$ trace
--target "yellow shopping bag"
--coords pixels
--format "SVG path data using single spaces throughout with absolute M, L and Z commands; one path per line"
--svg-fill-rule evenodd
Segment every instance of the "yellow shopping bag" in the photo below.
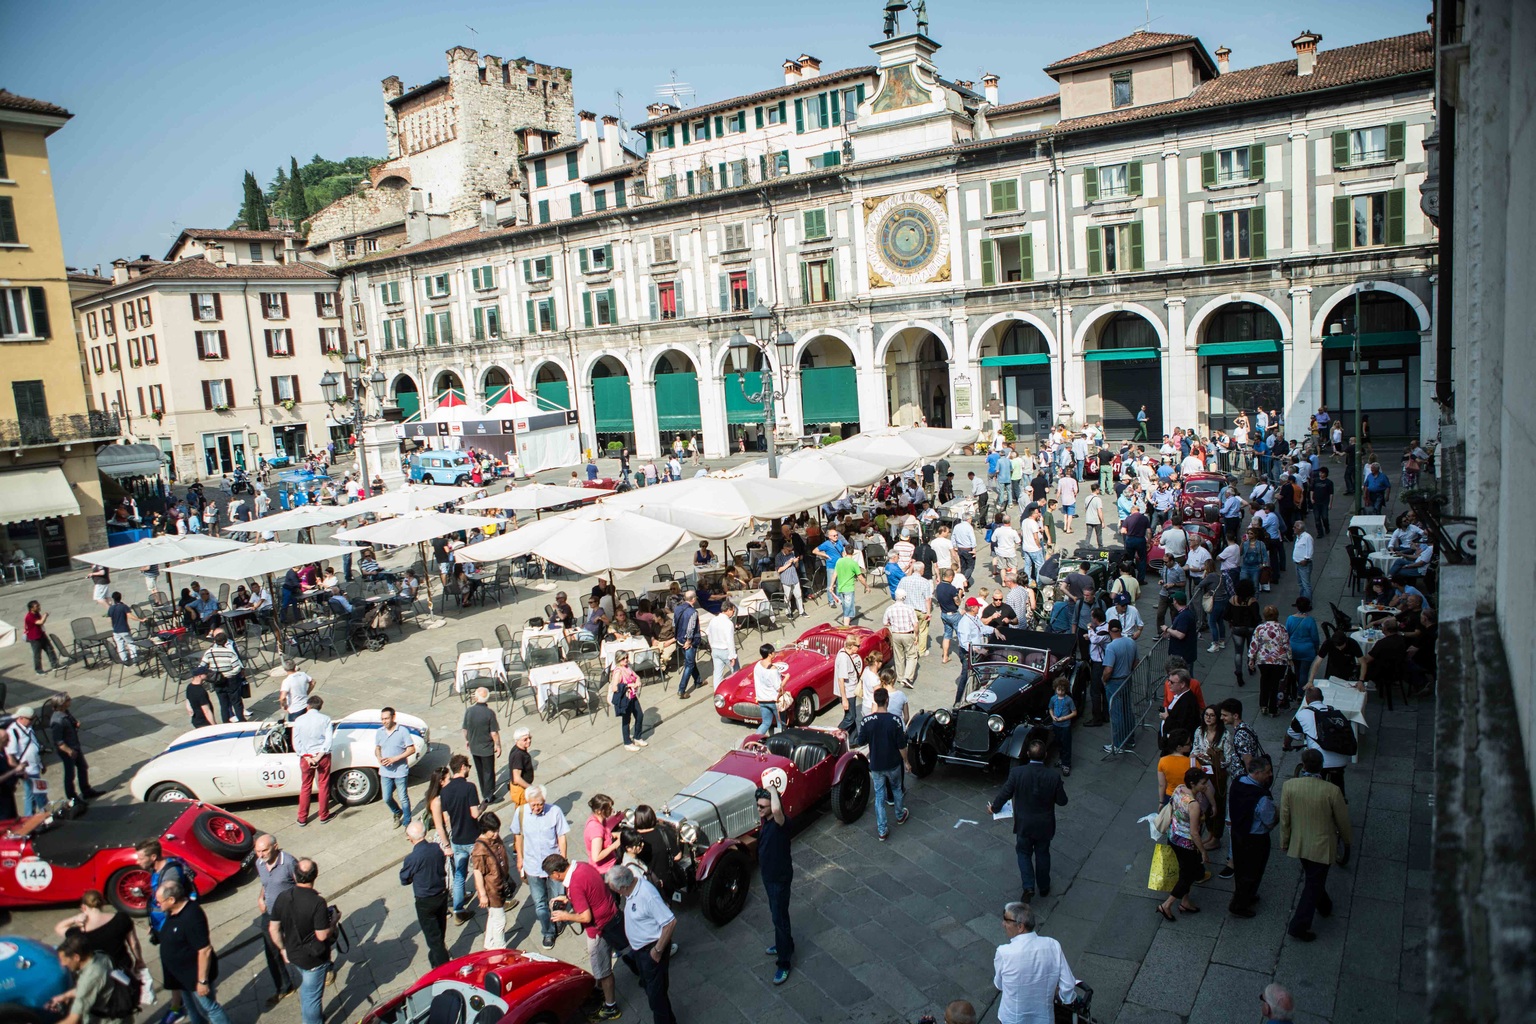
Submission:
M 1148 888 L 1155 891 L 1170 892 L 1176 884 L 1179 874 L 1178 862 L 1172 847 L 1163 843 L 1159 843 L 1154 846 L 1154 853 L 1149 874 Z

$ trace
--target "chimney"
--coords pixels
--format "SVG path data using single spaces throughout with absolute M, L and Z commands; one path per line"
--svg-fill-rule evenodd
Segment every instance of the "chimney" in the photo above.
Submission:
M 606 170 L 618 166 L 622 161 L 622 146 L 618 118 L 612 115 L 606 115 L 601 118 L 602 127 L 598 151 L 600 168 Z
M 584 110 L 578 112 L 579 126 L 579 136 L 582 141 L 592 143 L 596 141 L 596 116 L 594 112 Z
M 968 91 L 972 91 L 975 83 L 970 80 L 955 79 L 954 84 L 958 87 Z
M 997 74 L 989 72 L 983 75 L 982 80 L 986 100 L 989 104 L 994 106 L 998 104 L 998 88 L 1000 80 Z
M 1295 49 L 1297 57 L 1297 73 L 1298 77 L 1310 76 L 1315 70 L 1317 47 L 1323 37 L 1305 29 L 1302 34 L 1292 40 L 1292 44 Z
M 808 54 L 802 54 L 797 62 L 801 67 L 800 78 L 805 79 L 815 77 L 820 74 L 822 62 L 817 58 Z
M 396 98 L 402 95 L 404 90 L 402 80 L 397 76 L 390 75 L 381 81 L 383 96 L 386 101 Z
M 1232 50 L 1224 45 L 1215 50 L 1215 56 L 1217 60 L 1218 68 L 1220 74 L 1226 74 L 1230 71 L 1229 61 Z
M 205 247 L 205 256 L 209 263 L 215 266 L 225 266 L 225 252 L 222 244 L 215 242 L 208 242 Z
M 493 230 L 498 226 L 497 209 L 497 201 L 492 193 L 482 193 L 480 208 L 480 220 L 479 227 L 481 231 L 488 231 Z
M 783 65 L 785 85 L 792 85 L 797 84 L 800 80 L 803 68 L 799 62 L 792 60 L 784 60 Z
M 406 245 L 413 245 L 430 239 L 430 227 L 424 203 L 424 195 L 421 189 L 413 187 L 409 192 L 406 220 Z
M 646 107 L 648 117 L 653 118 L 662 117 L 676 112 L 680 109 L 675 105 L 664 102 L 657 102 L 651 104 Z
M 127 260 L 120 258 L 112 262 L 112 281 L 114 286 L 127 283 L 129 279 L 128 262 Z
M 542 131 L 535 128 L 524 128 L 522 132 L 525 153 L 530 155 L 542 152 L 544 148 Z

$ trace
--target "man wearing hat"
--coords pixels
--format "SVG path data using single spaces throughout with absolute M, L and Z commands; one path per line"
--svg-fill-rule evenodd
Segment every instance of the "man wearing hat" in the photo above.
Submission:
M 6 728 L 4 753 L 6 760 L 6 777 L 20 777 L 23 785 L 23 800 L 20 810 L 22 817 L 46 810 L 48 803 L 47 785 L 44 780 L 40 745 L 32 726 L 36 710 L 29 705 L 23 705 L 15 710 L 13 722 Z
M 1122 592 L 1114 594 L 1113 605 L 1107 610 L 1107 620 L 1121 622 L 1124 635 L 1138 642 L 1144 627 L 1144 621 L 1127 593 Z
M 957 639 L 960 650 L 959 654 L 960 670 L 956 686 L 956 704 L 963 698 L 970 675 L 969 652 L 973 644 L 981 644 L 988 633 L 995 635 L 997 631 L 992 627 L 982 624 L 978 616 L 981 605 L 981 601 L 974 597 L 966 599 L 963 612 L 956 626 Z

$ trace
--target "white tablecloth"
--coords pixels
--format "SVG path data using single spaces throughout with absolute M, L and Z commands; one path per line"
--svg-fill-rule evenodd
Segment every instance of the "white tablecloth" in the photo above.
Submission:
M 633 636 L 624 640 L 610 639 L 603 642 L 601 646 L 600 655 L 604 667 L 609 669 L 613 667 L 616 654 L 622 651 L 631 653 L 649 649 L 649 642 L 642 636 Z
M 563 654 L 567 647 L 563 630 L 533 630 L 525 631 L 521 644 L 521 650 L 525 663 L 531 647 L 538 645 L 547 646 L 551 645 L 557 647 Z
M 1395 616 L 1396 612 L 1389 607 L 1362 603 L 1357 608 L 1357 617 L 1361 622 L 1365 623 L 1385 617 Z
M 1391 565 L 1399 556 L 1390 553 L 1385 551 L 1377 550 L 1370 553 L 1369 557 L 1372 563 L 1381 569 L 1384 573 L 1388 571 Z
M 1350 518 L 1348 527 L 1357 527 L 1363 529 L 1367 534 L 1384 532 L 1386 528 L 1386 517 L 1382 515 L 1357 515 Z
M 1321 692 L 1324 702 L 1343 713 L 1352 723 L 1358 737 L 1362 730 L 1368 728 L 1363 711 L 1369 695 L 1365 691 L 1357 689 L 1353 681 L 1334 678 L 1323 680 L 1317 680 L 1315 684 Z M 1351 762 L 1359 762 L 1358 754 L 1351 758 Z
M 587 693 L 584 674 L 580 667 L 570 662 L 562 662 L 556 664 L 536 667 L 529 670 L 528 676 L 535 689 L 537 707 L 541 712 L 551 694 L 566 689 L 572 689 L 585 699 Z
M 455 692 L 462 692 L 466 680 L 476 675 L 490 674 L 502 682 L 507 681 L 501 648 L 486 648 L 478 651 L 465 652 L 459 655 L 456 663 Z
M 1382 639 L 1385 634 L 1379 629 L 1362 629 L 1351 633 L 1350 637 L 1356 641 L 1364 654 L 1369 654 L 1375 643 Z

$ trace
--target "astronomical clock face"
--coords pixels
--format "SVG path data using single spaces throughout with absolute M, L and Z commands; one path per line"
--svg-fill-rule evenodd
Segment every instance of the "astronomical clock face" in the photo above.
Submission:
M 947 215 L 942 200 L 944 191 L 938 189 L 930 191 L 909 192 L 866 202 L 867 220 L 867 252 L 871 273 L 871 285 L 876 288 L 927 283 L 949 279 L 949 245 Z

